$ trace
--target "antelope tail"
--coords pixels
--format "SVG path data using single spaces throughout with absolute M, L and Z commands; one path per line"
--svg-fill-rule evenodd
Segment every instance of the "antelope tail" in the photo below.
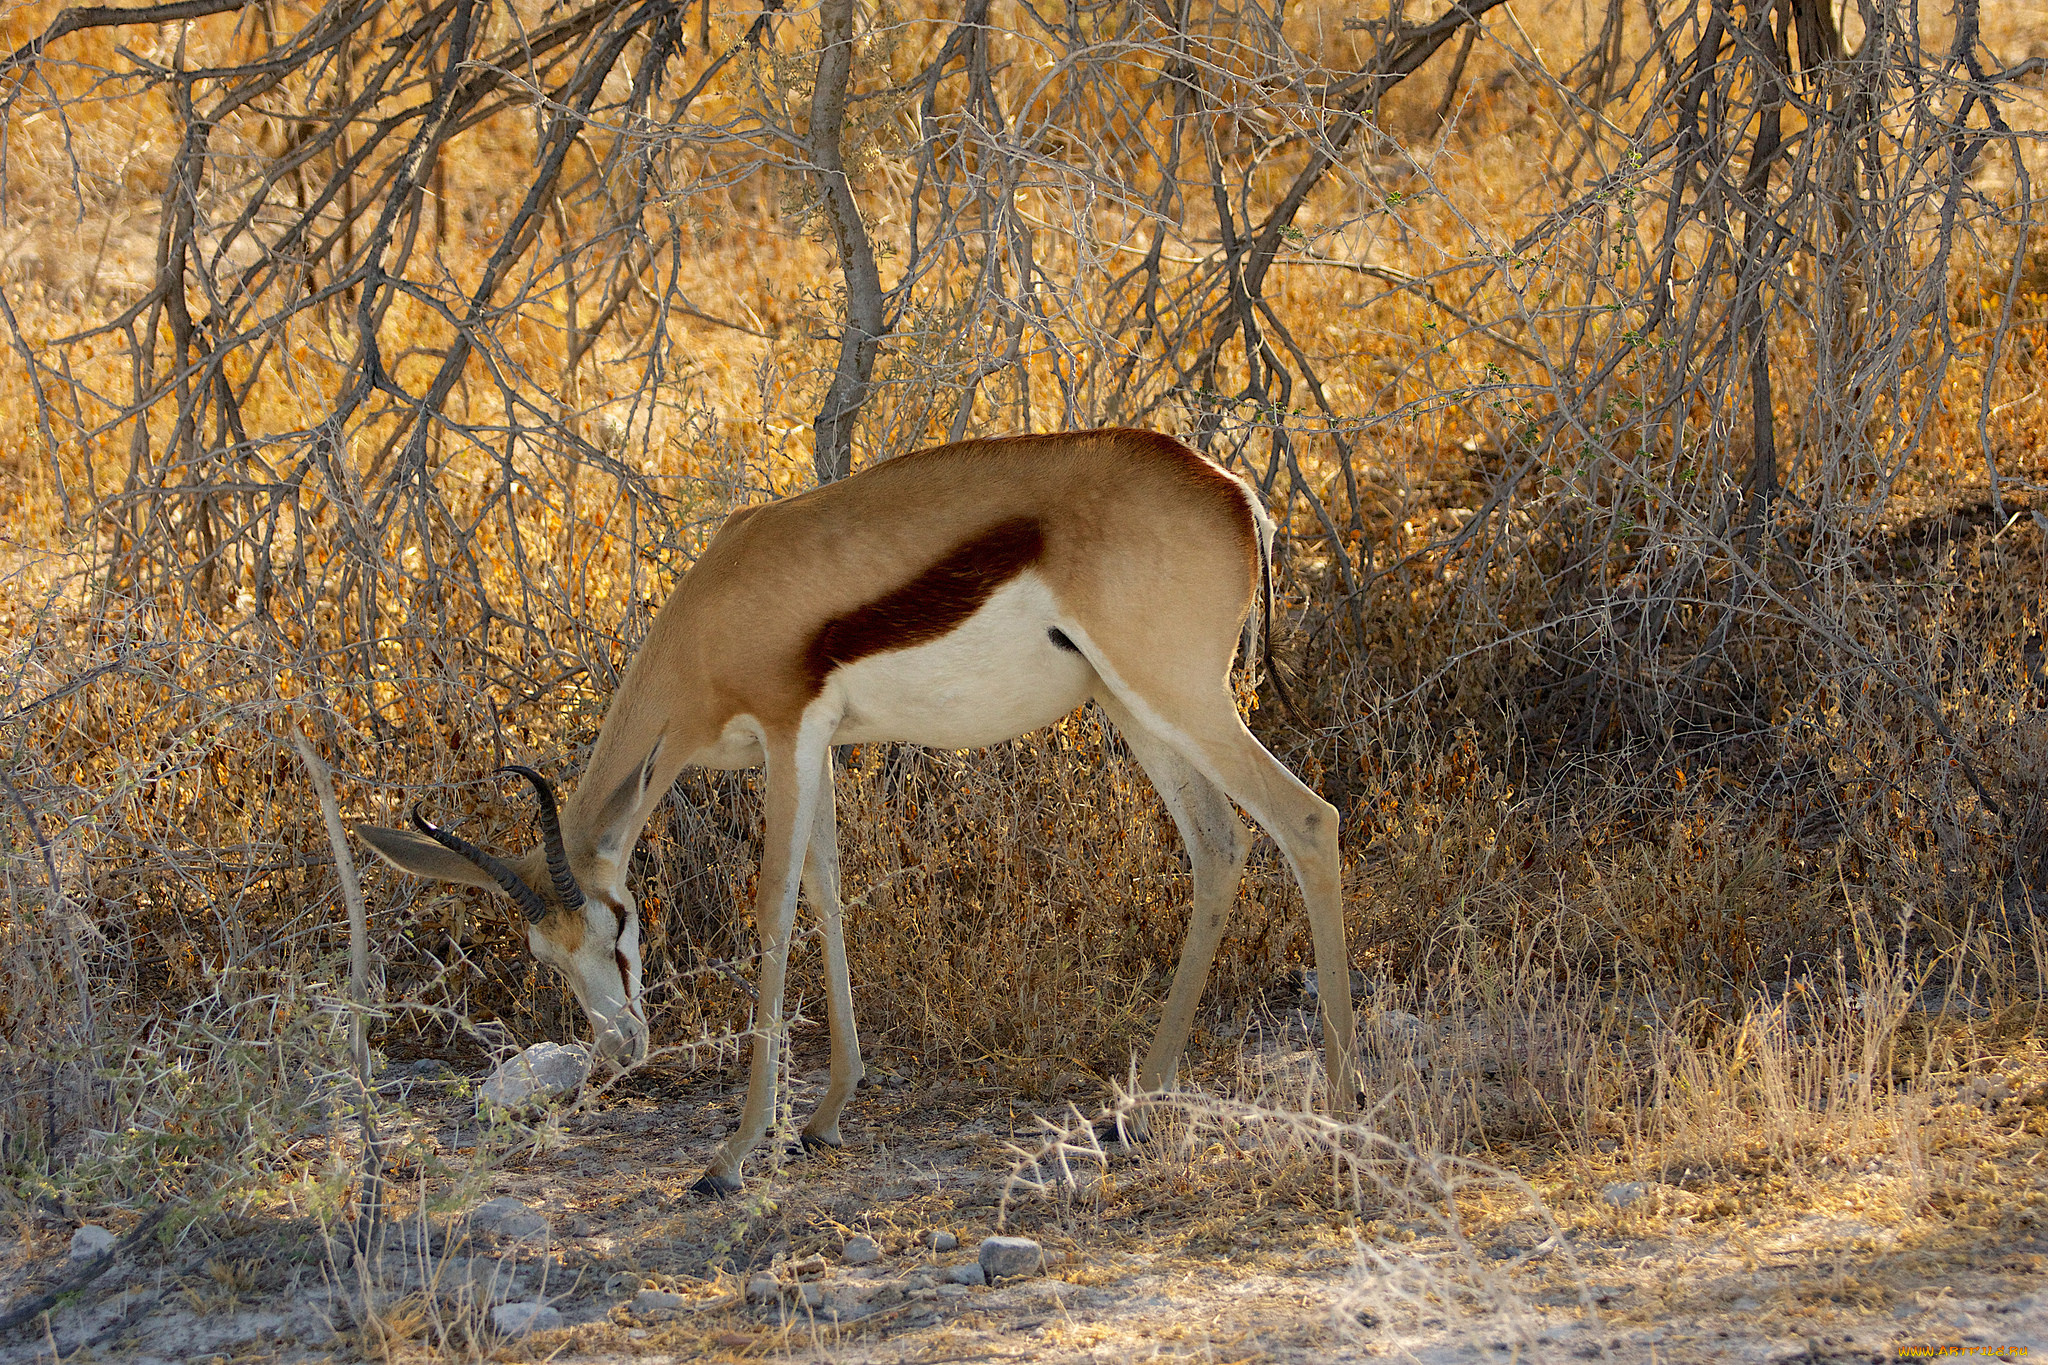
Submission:
M 1276 599 L 1274 582 L 1273 555 L 1276 527 L 1257 498 L 1250 500 L 1257 529 L 1261 587 L 1260 599 L 1253 614 L 1247 616 L 1239 652 L 1256 685 L 1259 661 L 1263 661 L 1265 672 L 1284 715 L 1289 722 L 1299 725 L 1300 719 L 1287 688 L 1271 642 Z

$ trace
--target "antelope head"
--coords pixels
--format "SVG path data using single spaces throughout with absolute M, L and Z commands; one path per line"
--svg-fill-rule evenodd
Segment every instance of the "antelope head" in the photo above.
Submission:
M 561 971 L 590 1021 L 599 1053 L 622 1066 L 645 1057 L 648 1034 L 641 1002 L 642 980 L 639 913 L 625 876 L 630 841 L 623 826 L 645 794 L 654 756 L 605 803 L 591 826 L 600 832 L 595 838 L 566 841 L 555 792 L 540 772 L 514 764 L 496 770 L 517 775 L 532 785 L 538 799 L 541 846 L 506 860 L 427 820 L 415 803 L 410 831 L 358 824 L 355 832 L 387 863 L 410 874 L 499 891 L 524 915 L 528 946 L 536 958 Z

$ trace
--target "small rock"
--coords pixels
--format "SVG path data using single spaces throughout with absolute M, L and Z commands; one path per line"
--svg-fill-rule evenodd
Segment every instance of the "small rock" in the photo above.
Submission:
M 871 1264 L 879 1260 L 881 1256 L 880 1248 L 872 1238 L 863 1235 L 850 1238 L 846 1241 L 842 1249 L 842 1259 L 849 1265 L 864 1265 Z
M 103 1226 L 87 1224 L 78 1228 L 70 1240 L 68 1256 L 72 1261 L 82 1261 L 98 1255 L 112 1248 L 118 1240 L 117 1236 Z
M 843 1322 L 850 1322 L 872 1314 L 884 1305 L 871 1299 L 871 1286 L 859 1283 L 841 1283 L 833 1286 L 824 1296 L 823 1305 L 825 1312 Z
M 642 1289 L 631 1299 L 630 1308 L 635 1315 L 644 1316 L 679 1310 L 688 1302 L 682 1295 L 655 1289 Z
M 480 1205 L 470 1214 L 469 1223 L 475 1231 L 513 1239 L 544 1238 L 549 1230 L 546 1219 L 519 1201 L 509 1197 L 499 1197 Z
M 1305 995 L 1311 999 L 1320 999 L 1320 985 L 1317 971 L 1310 969 L 1303 972 L 1303 990 Z M 1362 994 L 1367 986 L 1364 971 L 1354 970 L 1349 973 L 1350 993 L 1354 995 Z
M 493 1330 L 503 1337 L 518 1337 L 535 1331 L 546 1330 L 560 1326 L 563 1318 L 557 1309 L 538 1301 L 501 1304 L 491 1310 L 490 1320 Z
M 1616 1208 L 1625 1208 L 1639 1201 L 1649 1193 L 1649 1186 L 1642 1182 L 1617 1182 L 1604 1187 L 1601 1196 L 1604 1202 Z
M 751 1277 L 747 1282 L 745 1288 L 745 1297 L 750 1303 L 773 1303 L 779 1301 L 781 1294 L 781 1285 L 773 1274 L 762 1273 Z
M 644 1282 L 639 1275 L 626 1271 L 619 1271 L 608 1277 L 603 1288 L 607 1296 L 615 1298 L 624 1298 L 631 1297 L 644 1287 Z
M 937 1253 L 951 1252 L 959 1248 L 958 1236 L 949 1231 L 938 1230 L 930 1233 L 929 1238 L 930 1249 Z
M 1035 1240 L 1018 1237 L 997 1236 L 984 1239 L 980 1245 L 978 1255 L 979 1264 L 991 1284 L 999 1278 L 1036 1274 L 1045 1266 L 1045 1253 Z
M 516 1110 L 541 1103 L 557 1095 L 575 1090 L 590 1074 L 593 1064 L 589 1051 L 581 1046 L 565 1047 L 550 1041 L 530 1046 L 498 1066 L 478 1090 L 477 1113 L 485 1114 L 492 1109 Z
M 1735 1300 L 1731 1306 L 1732 1310 L 1739 1313 L 1753 1313 L 1763 1306 L 1762 1301 L 1750 1295 L 1743 1295 Z
M 472 1302 L 499 1304 L 515 1298 L 520 1292 L 517 1265 L 510 1261 L 484 1256 L 474 1257 L 450 1257 L 440 1263 L 436 1278 L 444 1293 L 461 1292 L 465 1287 Z
M 2013 1088 L 2005 1076 L 1978 1076 L 1969 1088 L 1977 1104 L 1988 1109 L 1993 1109 L 2014 1096 Z
M 798 1292 L 805 1307 L 815 1309 L 822 1304 L 824 1296 L 824 1290 L 818 1283 L 806 1282 L 799 1285 Z
M 982 1286 L 988 1284 L 988 1278 L 981 1263 L 976 1261 L 946 1268 L 941 1273 L 941 1279 L 944 1284 L 958 1286 Z
M 932 1276 L 920 1273 L 911 1275 L 904 1280 L 903 1285 L 906 1290 L 917 1291 L 931 1288 L 935 1282 Z
M 957 1283 L 947 1283 L 936 1287 L 933 1292 L 941 1299 L 949 1300 L 964 1297 L 969 1293 L 969 1285 Z M 979 1267 L 973 1267 L 978 1271 Z
M 1419 1044 L 1427 1039 L 1430 1031 L 1424 1020 L 1414 1014 L 1398 1010 L 1386 1010 L 1379 1013 L 1373 1021 L 1375 1030 L 1382 1038 L 1397 1044 Z

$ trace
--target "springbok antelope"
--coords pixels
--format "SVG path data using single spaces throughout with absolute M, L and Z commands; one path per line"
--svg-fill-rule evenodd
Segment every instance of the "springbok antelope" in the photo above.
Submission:
M 531 951 L 567 976 L 607 1056 L 636 1057 L 645 1049 L 637 905 L 626 883 L 629 849 L 681 768 L 765 766 L 765 839 L 754 914 L 762 955 L 749 1089 L 741 1121 L 695 1188 L 714 1195 L 738 1190 L 743 1160 L 765 1137 L 773 1114 L 785 973 L 800 884 L 824 922 L 831 1084 L 800 1134 L 805 1145 L 839 1146 L 841 1113 L 863 1074 L 841 927 L 831 746 L 887 740 L 958 749 L 1000 742 L 1051 723 L 1092 698 L 1107 712 L 1169 808 L 1193 863 L 1193 916 L 1157 1033 L 1137 1077 L 1147 1090 L 1170 1084 L 1251 848 L 1233 800 L 1274 836 L 1303 889 L 1320 980 L 1349 982 L 1339 891 L 1338 814 L 1275 759 L 1243 725 L 1228 677 L 1241 634 L 1250 653 L 1255 595 L 1263 582 L 1270 621 L 1272 524 L 1250 488 L 1170 437 L 1130 429 L 962 442 L 896 457 L 825 488 L 733 512 L 659 613 L 609 709 L 581 784 L 560 809 L 544 778 L 514 767 L 537 790 L 543 845 L 508 863 L 413 813 L 416 832 L 360 826 L 357 833 L 385 860 L 408 873 L 500 890 L 526 913 Z M 1346 1103 L 1354 1016 L 1345 989 L 1320 992 L 1330 1096 Z

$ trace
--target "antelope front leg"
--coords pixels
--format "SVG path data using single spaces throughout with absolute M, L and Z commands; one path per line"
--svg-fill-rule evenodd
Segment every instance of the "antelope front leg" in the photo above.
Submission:
M 784 743 L 764 743 L 766 754 L 765 834 L 754 916 L 762 955 L 748 1092 L 739 1124 L 692 1190 L 721 1196 L 739 1191 L 743 1160 L 765 1137 L 774 1118 L 781 1045 L 784 1037 L 783 994 L 799 884 L 799 872 L 816 816 L 822 762 L 821 745 L 806 746 L 795 736 Z

